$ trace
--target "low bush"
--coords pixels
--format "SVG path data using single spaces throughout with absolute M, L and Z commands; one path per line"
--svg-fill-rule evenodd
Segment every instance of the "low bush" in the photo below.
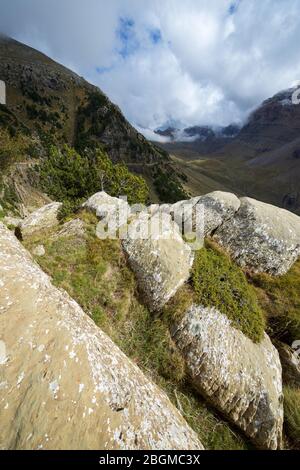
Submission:
M 95 193 L 104 190 L 113 196 L 127 196 L 129 203 L 145 203 L 148 197 L 149 190 L 144 179 L 131 173 L 126 166 L 121 164 L 113 165 L 106 153 L 99 149 L 92 153 L 91 152 L 81 155 L 73 149 L 65 145 L 62 150 L 51 145 L 48 155 L 37 168 L 40 184 L 43 190 L 55 199 L 64 203 L 61 216 L 68 215 L 75 208 L 79 206 L 82 202 Z

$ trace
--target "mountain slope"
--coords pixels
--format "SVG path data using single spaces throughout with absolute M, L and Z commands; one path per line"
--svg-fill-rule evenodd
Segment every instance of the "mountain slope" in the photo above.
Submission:
M 117 106 L 110 102 L 107 96 L 98 88 L 90 84 L 74 73 L 41 53 L 10 38 L 0 36 L 0 80 L 5 81 L 7 98 L 6 104 L 9 111 L 19 123 L 17 127 L 24 126 L 32 133 L 39 136 L 43 141 L 61 144 L 66 143 L 80 151 L 101 145 L 109 155 L 113 162 L 124 162 L 134 171 L 143 175 L 152 189 L 152 196 L 155 200 L 155 193 L 159 195 L 159 187 L 155 181 L 163 174 L 180 188 L 180 184 L 171 166 L 167 152 L 150 143 L 129 124 Z
M 187 176 L 186 188 L 194 195 L 217 189 L 229 189 L 241 195 L 247 195 L 286 208 L 300 214 L 300 190 L 299 186 L 300 172 L 300 106 L 292 104 L 291 98 L 294 88 L 279 93 L 267 100 L 251 114 L 247 122 L 235 138 L 229 139 L 216 139 L 212 146 L 210 140 L 189 142 L 173 142 L 162 146 L 175 156 L 176 163 Z

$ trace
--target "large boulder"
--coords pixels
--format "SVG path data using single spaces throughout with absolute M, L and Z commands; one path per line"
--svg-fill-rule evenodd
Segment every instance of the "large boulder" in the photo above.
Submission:
M 261 448 L 272 449 L 280 448 L 282 439 L 283 409 L 281 366 L 278 353 L 266 333 L 261 344 L 255 344 L 240 331 L 233 327 L 229 319 L 214 308 L 205 308 L 199 305 L 192 305 L 180 322 L 175 325 L 172 332 L 173 339 L 185 358 L 188 373 L 194 388 L 241 429 Z
M 282 275 L 286 273 L 298 258 L 300 254 L 300 217 L 290 212 L 280 208 L 248 198 L 241 198 L 241 206 L 234 218 L 224 223 L 217 231 L 215 235 L 216 240 L 229 252 L 239 265 L 246 267 L 257 273 L 264 272 L 274 275 Z
M 17 229 L 23 239 L 41 230 L 53 227 L 59 224 L 58 215 L 59 211 L 63 204 L 58 202 L 54 202 L 40 208 L 21 221 Z
M 196 449 L 203 448 L 197 437 L 164 393 L 143 375 L 139 368 L 130 361 L 65 292 L 54 287 L 47 275 L 42 272 L 11 232 L 0 223 L 0 332 L 1 348 L 0 379 L 0 449 Z
M 188 200 L 183 200 L 171 205 L 166 204 L 159 206 L 157 210 L 166 213 L 170 213 L 179 226 L 182 226 L 182 221 L 186 222 L 189 218 L 194 231 L 196 227 L 196 211 L 199 211 L 200 224 L 198 223 L 198 228 L 202 231 L 204 236 L 209 236 L 226 221 L 231 219 L 239 209 L 240 205 L 240 201 L 237 196 L 231 193 L 219 191 L 216 191 L 205 195 L 192 198 Z M 202 212 L 199 210 L 202 205 Z
M 128 236 L 122 241 L 123 247 L 128 257 L 129 263 L 137 278 L 139 287 L 144 297 L 144 301 L 152 312 L 161 310 L 162 308 L 184 283 L 188 280 L 194 257 L 191 248 L 184 242 L 177 226 L 171 219 L 170 215 L 158 213 L 149 217 L 145 214 L 133 220 L 129 227 Z M 157 228 L 160 223 L 160 228 L 156 236 L 148 236 L 152 226 Z M 142 234 L 142 238 L 135 234 Z
M 195 211 L 198 206 L 203 206 L 204 226 L 204 235 L 209 236 L 226 221 L 231 219 L 239 209 L 240 205 L 240 201 L 237 196 L 231 193 L 219 191 L 216 191 L 196 198 L 190 199 L 194 207 L 193 216 L 193 226 L 195 229 Z M 175 213 L 178 208 L 178 202 L 173 206 Z
M 108 219 L 116 216 L 116 222 L 115 224 L 116 228 L 126 224 L 128 218 L 130 214 L 130 206 L 125 200 L 108 195 L 106 192 L 102 191 L 91 196 L 82 206 L 84 208 L 96 214 L 99 219 L 101 220 L 105 219 L 110 220 Z

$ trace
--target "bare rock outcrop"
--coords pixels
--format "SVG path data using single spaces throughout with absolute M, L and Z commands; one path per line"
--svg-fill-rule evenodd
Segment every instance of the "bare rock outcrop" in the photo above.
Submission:
M 264 272 L 274 275 L 282 275 L 286 273 L 296 261 L 300 254 L 300 217 L 286 210 L 261 202 L 248 198 L 242 198 L 240 208 L 233 218 L 224 223 L 217 231 L 215 237 L 218 242 L 227 249 L 235 261 L 243 267 L 247 267 L 257 273 Z
M 115 224 L 117 228 L 126 223 L 128 218 L 130 214 L 130 206 L 125 200 L 108 195 L 106 192 L 102 191 L 93 195 L 84 203 L 82 207 L 95 213 L 100 220 L 116 217 L 116 222 Z
M 58 215 L 59 211 L 62 207 L 62 203 L 57 202 L 53 202 L 42 207 L 25 218 L 20 224 L 18 229 L 23 239 L 40 230 L 42 230 L 53 227 L 59 224 Z
M 180 220 L 181 215 L 184 207 L 188 207 L 190 205 L 192 208 L 191 212 L 192 218 L 193 228 L 195 228 L 196 218 L 196 211 L 197 207 L 203 206 L 203 212 L 198 214 L 203 218 L 203 230 L 205 236 L 209 236 L 226 221 L 231 219 L 239 209 L 240 205 L 240 201 L 237 196 L 231 193 L 219 191 L 216 191 L 202 196 L 196 197 L 186 201 L 180 201 L 172 205 L 172 212 L 174 215 L 175 220 Z M 183 219 L 185 220 L 190 216 L 190 212 L 188 209 L 188 215 L 184 215 Z
M 51 239 L 55 239 L 72 237 L 83 238 L 85 235 L 85 231 L 84 222 L 80 219 L 76 218 L 69 221 L 63 224 L 60 229 L 56 233 L 51 236 Z
M 281 366 L 278 353 L 266 333 L 261 344 L 255 344 L 240 331 L 233 327 L 229 319 L 214 308 L 205 308 L 199 305 L 193 305 L 186 313 L 180 322 L 174 326 L 172 333 L 174 340 L 185 359 L 191 382 L 195 388 L 202 395 L 244 432 L 257 446 L 267 449 L 277 449 L 281 447 L 283 418 L 283 404 Z
M 162 391 L 144 376 L 138 367 L 132 363 L 65 292 L 54 287 L 49 278 L 36 264 L 10 231 L 0 224 L 0 335 L 1 349 L 0 378 L 0 449 L 189 449 L 203 449 L 198 438 Z
M 194 256 L 190 247 L 184 242 L 177 226 L 171 219 L 170 215 L 158 213 L 148 218 L 146 214 L 142 215 L 134 220 L 129 226 L 128 237 L 123 240 L 123 247 L 128 257 L 129 263 L 137 278 L 139 287 L 144 297 L 145 303 L 152 312 L 160 310 L 177 291 L 189 278 Z M 156 235 L 149 236 L 152 227 L 158 227 L 160 223 L 160 228 Z M 141 238 L 139 234 L 143 234 Z

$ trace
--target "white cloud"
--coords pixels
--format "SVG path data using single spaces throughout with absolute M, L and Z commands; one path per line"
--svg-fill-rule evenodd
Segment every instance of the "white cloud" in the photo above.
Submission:
M 45 52 L 97 84 L 118 104 L 131 122 L 143 130 L 144 135 L 153 136 L 151 130 L 170 120 L 186 125 L 205 124 L 224 125 L 244 119 L 249 111 L 264 99 L 300 79 L 300 58 L 299 54 L 300 34 L 299 0 L 212 0 L 208 2 L 199 0 L 88 0 L 84 2 L 80 0 L 0 0 L 0 30 Z

